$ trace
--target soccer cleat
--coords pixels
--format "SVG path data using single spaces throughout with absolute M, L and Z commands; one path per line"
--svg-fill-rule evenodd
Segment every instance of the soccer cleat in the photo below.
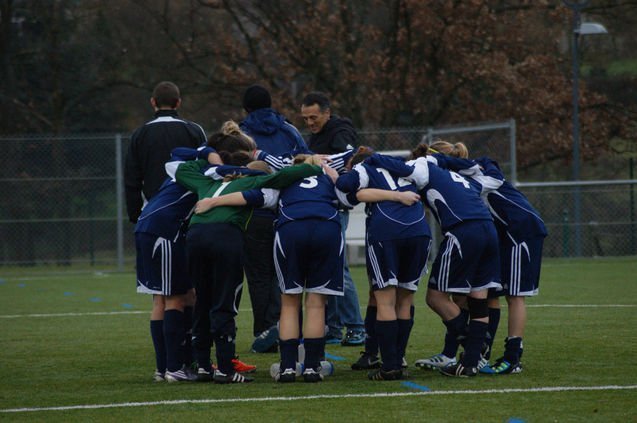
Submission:
M 522 372 L 522 366 L 520 362 L 515 363 L 511 363 L 507 361 L 500 357 L 494 364 L 491 368 L 494 374 L 517 374 Z
M 238 359 L 238 357 L 235 357 L 235 358 L 231 360 L 234 368 L 235 372 L 244 373 L 252 373 L 256 372 L 257 367 L 254 365 L 250 365 L 243 362 Z
M 489 363 L 488 359 L 487 359 L 482 356 L 481 355 L 477 366 L 478 370 L 480 370 L 486 367 L 489 367 Z
M 478 373 L 477 367 L 466 367 L 461 363 L 453 363 L 455 364 L 450 364 L 444 367 L 439 369 L 440 373 L 447 376 L 458 377 L 475 377 Z
M 403 379 L 404 375 L 402 369 L 392 370 L 387 371 L 380 369 L 373 370 L 368 373 L 368 379 L 375 381 L 387 381 Z
M 153 380 L 156 382 L 161 382 L 165 381 L 165 373 L 160 372 L 157 370 L 156 369 L 153 376 Z
M 368 370 L 380 368 L 381 362 L 377 355 L 373 355 L 365 351 L 360 353 L 361 355 L 357 361 L 351 365 L 352 370 Z
M 279 331 L 277 326 L 273 326 L 268 329 L 264 331 L 258 336 L 254 339 L 252 346 L 252 352 L 258 353 L 262 353 L 277 352 L 277 347 L 279 335 Z
M 200 366 L 197 370 L 196 379 L 197 381 L 202 382 L 209 382 L 213 380 L 213 371 L 215 370 L 208 370 Z
M 222 384 L 241 383 L 248 383 L 253 381 L 254 379 L 250 377 L 245 376 L 237 372 L 233 372 L 232 374 L 227 374 L 223 373 L 219 370 L 215 370 L 213 380 L 216 383 Z
M 433 370 L 440 369 L 448 365 L 452 365 L 457 363 L 456 358 L 450 358 L 443 354 L 437 354 L 433 356 L 428 358 L 418 360 L 414 363 L 416 367 L 423 369 L 428 369 Z
M 365 341 L 365 332 L 362 330 L 353 330 L 349 329 L 341 341 L 341 345 L 346 346 L 353 346 L 362 345 Z
M 164 377 L 167 382 L 183 382 L 196 381 L 198 376 L 191 372 L 190 367 L 183 366 L 182 368 L 176 371 L 172 372 L 167 370 Z
M 408 363 L 405 357 L 403 355 L 401 362 L 401 368 L 403 369 L 407 369 L 408 367 Z
M 283 383 L 290 383 L 295 382 L 296 378 L 296 370 L 294 369 L 290 368 L 286 369 L 282 372 L 279 371 L 274 378 L 276 382 Z
M 320 368 L 318 372 L 317 370 L 311 368 L 308 368 L 304 370 L 303 375 L 304 382 L 310 383 L 314 383 L 319 382 L 323 380 L 323 376 L 320 371 Z M 288 369 L 291 370 L 293 369 Z

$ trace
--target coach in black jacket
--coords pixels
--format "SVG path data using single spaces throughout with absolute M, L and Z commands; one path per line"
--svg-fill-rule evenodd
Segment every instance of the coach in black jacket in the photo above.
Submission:
M 134 131 L 126 158 L 124 178 L 127 210 L 130 221 L 134 223 L 138 220 L 144 203 L 154 196 L 167 177 L 164 167 L 165 162 L 169 160 L 171 151 L 177 147 L 185 147 L 196 148 L 206 143 L 206 134 L 201 126 L 193 122 L 182 119 L 178 115 L 177 110 L 181 103 L 179 88 L 172 82 L 165 81 L 159 83 L 154 89 L 150 102 L 155 111 L 154 119 L 146 123 L 141 127 Z
M 357 146 L 357 134 L 352 124 L 351 120 L 333 115 L 331 111 L 329 98 L 325 94 L 318 92 L 312 92 L 304 97 L 301 108 L 302 116 L 311 133 L 308 142 L 308 147 L 312 152 L 320 154 L 334 154 L 353 149 Z M 365 338 L 365 328 L 361 314 L 357 291 L 350 274 L 346 256 L 344 266 L 344 297 L 331 297 L 328 302 L 326 323 L 328 327 L 328 333 L 326 337 L 326 344 L 339 343 L 346 346 L 352 346 L 363 345 Z M 339 214 L 344 240 L 349 218 L 348 210 L 342 210 Z M 347 329 L 344 337 L 342 333 L 343 325 Z

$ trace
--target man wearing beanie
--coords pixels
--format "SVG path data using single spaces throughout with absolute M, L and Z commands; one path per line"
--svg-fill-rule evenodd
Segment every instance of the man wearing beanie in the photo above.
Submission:
M 255 337 L 252 347 L 253 352 L 276 352 L 279 335 L 277 327 L 280 311 L 280 294 L 274 266 L 273 253 L 275 213 L 264 209 L 256 209 L 245 233 L 246 240 L 245 247 L 246 260 L 244 266 L 253 312 L 253 333 Z M 261 85 L 252 85 L 244 92 L 242 104 L 244 109 L 248 114 L 239 127 L 256 141 L 258 149 L 275 156 L 279 156 L 294 151 L 301 153 L 308 152 L 305 142 L 298 130 L 281 115 L 270 106 L 272 102 L 270 92 Z

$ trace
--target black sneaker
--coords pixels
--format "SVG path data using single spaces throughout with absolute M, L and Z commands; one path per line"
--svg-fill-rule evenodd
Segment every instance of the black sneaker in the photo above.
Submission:
M 245 376 L 239 373 L 235 372 L 231 374 L 225 374 L 218 370 L 215 370 L 213 378 L 213 382 L 221 384 L 240 383 L 248 383 L 253 381 L 254 379 L 250 377 Z
M 403 372 L 401 369 L 385 371 L 381 368 L 368 372 L 368 379 L 376 381 L 386 381 L 403 379 Z
M 209 382 L 213 381 L 213 376 L 214 372 L 211 368 L 207 369 L 202 367 L 198 367 L 196 374 L 197 378 L 195 379 L 199 382 Z
M 440 373 L 447 376 L 458 377 L 475 377 L 478 373 L 478 367 L 466 367 L 461 363 L 456 363 L 454 364 L 450 364 L 446 366 L 439 369 Z
M 380 368 L 381 362 L 378 356 L 370 354 L 365 351 L 360 353 L 361 355 L 357 361 L 351 365 L 352 370 L 367 370 Z
M 309 368 L 304 370 L 303 375 L 304 382 L 310 383 L 314 383 L 319 382 L 323 380 L 323 376 L 320 372 L 315 370 L 316 369 Z
M 281 383 L 290 383 L 295 382 L 296 378 L 296 370 L 294 369 L 290 368 L 286 369 L 282 372 L 277 373 L 275 377 L 275 381 Z

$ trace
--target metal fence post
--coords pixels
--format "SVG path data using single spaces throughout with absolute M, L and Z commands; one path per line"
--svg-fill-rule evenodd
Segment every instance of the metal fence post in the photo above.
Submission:
M 515 119 L 510 119 L 509 122 L 510 146 L 511 173 L 511 182 L 514 187 L 517 183 L 517 170 L 516 139 L 516 124 Z
M 116 160 L 116 187 L 117 223 L 117 267 L 118 271 L 124 271 L 124 248 L 123 219 L 124 214 L 123 209 L 124 205 L 123 200 L 124 195 L 123 190 L 123 169 L 122 160 L 123 156 L 122 151 L 122 139 L 121 134 L 116 134 L 115 140 Z

